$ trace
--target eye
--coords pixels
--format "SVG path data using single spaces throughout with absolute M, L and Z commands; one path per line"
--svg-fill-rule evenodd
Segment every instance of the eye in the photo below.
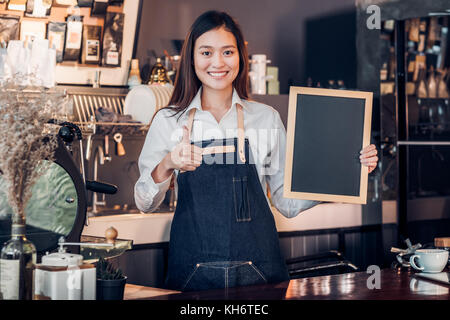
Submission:
M 226 56 L 230 56 L 233 55 L 234 51 L 233 53 L 233 50 L 227 50 L 225 51 L 224 52 L 225 57 Z
M 205 51 L 201 52 L 201 55 L 206 56 L 210 56 L 211 54 L 211 52 L 209 51 Z

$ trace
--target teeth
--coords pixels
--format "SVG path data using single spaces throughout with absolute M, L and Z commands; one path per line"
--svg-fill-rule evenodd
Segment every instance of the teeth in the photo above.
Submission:
M 228 72 L 219 72 L 217 73 L 209 72 L 210 75 L 215 76 L 222 76 L 226 74 Z

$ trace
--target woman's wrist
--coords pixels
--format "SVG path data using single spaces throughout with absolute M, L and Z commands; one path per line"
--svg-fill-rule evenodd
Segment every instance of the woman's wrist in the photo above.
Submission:
M 174 163 L 171 161 L 172 153 L 170 152 L 166 154 L 166 155 L 161 162 L 161 164 L 164 170 L 169 172 L 172 173 L 175 168 Z
M 155 183 L 160 183 L 168 179 L 172 174 L 174 170 L 174 169 L 170 160 L 170 154 L 169 152 L 152 172 L 151 174 L 153 179 Z

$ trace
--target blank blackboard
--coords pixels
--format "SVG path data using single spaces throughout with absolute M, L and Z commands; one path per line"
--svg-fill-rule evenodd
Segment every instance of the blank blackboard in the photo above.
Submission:
M 370 144 L 370 132 L 372 112 L 372 93 L 355 91 L 296 87 L 291 87 L 290 91 L 288 120 L 284 196 L 288 198 L 311 200 L 356 203 L 366 203 L 367 191 L 368 168 L 361 165 L 359 157 L 362 149 Z

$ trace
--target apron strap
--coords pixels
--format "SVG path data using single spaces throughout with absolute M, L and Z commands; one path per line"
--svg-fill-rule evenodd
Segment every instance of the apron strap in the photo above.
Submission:
M 244 148 L 245 133 L 244 128 L 244 121 L 243 108 L 240 104 L 236 104 L 237 115 L 238 125 L 238 151 L 241 162 L 245 164 L 246 160 Z
M 196 108 L 192 108 L 189 113 L 189 116 L 187 124 L 187 128 L 189 133 L 188 138 L 189 136 L 189 142 L 191 139 L 191 133 L 193 125 L 193 122 L 196 110 L 197 110 Z

